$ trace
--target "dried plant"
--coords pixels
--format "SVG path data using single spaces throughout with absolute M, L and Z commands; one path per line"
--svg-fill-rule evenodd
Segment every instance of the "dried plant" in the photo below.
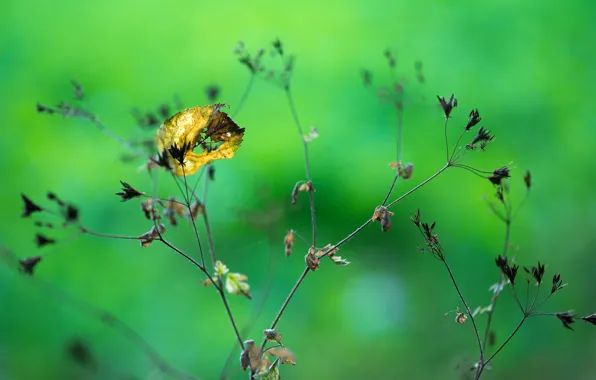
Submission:
M 510 168 L 505 166 L 492 170 L 482 170 L 464 163 L 468 156 L 483 153 L 494 139 L 492 132 L 480 124 L 482 119 L 477 109 L 472 109 L 465 124 L 457 127 L 460 135 L 450 147 L 450 122 L 459 105 L 455 95 L 436 97 L 444 118 L 445 161 L 435 173 L 400 195 L 394 195 L 399 181 L 412 180 L 414 164 L 402 164 L 402 146 L 403 112 L 411 96 L 405 91 L 406 81 L 397 78 L 395 56 L 389 50 L 384 53 L 391 75 L 391 83 L 375 89 L 380 101 L 391 105 L 396 115 L 396 161 L 388 164 L 395 172 L 386 195 L 378 204 L 370 206 L 371 215 L 356 229 L 334 244 L 321 244 L 315 203 L 316 175 L 311 169 L 310 147 L 320 135 L 317 129 L 306 130 L 301 122 L 292 93 L 293 56 L 289 55 L 280 40 L 276 40 L 267 48 L 250 53 L 241 42 L 235 52 L 240 63 L 248 70 L 250 78 L 235 114 L 242 108 L 256 81 L 261 80 L 274 84 L 285 95 L 303 151 L 304 173 L 289 192 L 288 203 L 308 202 L 311 228 L 309 240 L 294 230 L 289 230 L 283 239 L 286 257 L 297 255 L 296 236 L 307 243 L 303 270 L 269 325 L 263 327 L 263 336 L 247 337 L 239 328 L 228 298 L 232 296 L 252 299 L 250 282 L 246 275 L 230 270 L 217 253 L 209 221 L 207 189 L 212 186 L 217 160 L 231 159 L 241 146 L 244 134 L 251 132 L 239 126 L 224 110 L 225 105 L 215 103 L 219 98 L 220 86 L 210 85 L 204 90 L 212 105 L 198 106 L 172 113 L 169 105 L 163 104 L 155 111 L 132 111 L 139 126 L 155 133 L 154 138 L 138 143 L 121 138 L 108 129 L 94 113 L 84 108 L 84 91 L 80 84 L 73 82 L 75 104 L 60 102 L 55 106 L 37 105 L 37 112 L 85 119 L 144 159 L 146 170 L 152 175 L 157 171 L 166 171 L 178 188 L 180 194 L 159 196 L 156 189 L 146 190 L 120 180 L 122 190 L 114 193 L 124 202 L 140 202 L 140 210 L 149 223 L 137 236 L 112 235 L 90 229 L 82 221 L 78 207 L 50 192 L 43 203 L 22 194 L 23 217 L 36 220 L 42 213 L 53 218 L 53 222 L 36 221 L 36 225 L 48 231 L 34 235 L 39 249 L 61 243 L 51 235 L 58 228 L 72 230 L 71 240 L 87 234 L 108 239 L 135 240 L 145 248 L 161 243 L 186 260 L 202 274 L 204 285 L 218 294 L 237 341 L 235 352 L 239 357 L 237 364 L 253 379 L 279 379 L 285 364 L 296 365 L 296 356 L 276 329 L 293 298 L 312 271 L 324 271 L 328 262 L 345 268 L 351 262 L 337 254 L 339 249 L 371 224 L 379 223 L 383 233 L 392 233 L 392 207 L 450 169 L 463 169 L 480 177 L 495 188 L 495 201 L 488 202 L 490 209 L 504 224 L 504 243 L 502 252 L 495 258 L 497 282 L 490 286 L 492 295 L 486 306 L 473 305 L 466 297 L 448 260 L 449 255 L 440 238 L 436 222 L 423 221 L 420 210 L 411 216 L 411 221 L 421 234 L 424 244 L 418 251 L 428 253 L 441 262 L 447 273 L 445 281 L 453 287 L 461 303 L 455 310 L 455 323 L 471 324 L 477 341 L 478 359 L 469 365 L 471 378 L 478 379 L 488 370 L 494 359 L 509 343 L 529 318 L 540 316 L 554 317 L 568 330 L 578 319 L 596 325 L 596 314 L 580 316 L 570 311 L 541 312 L 542 305 L 566 286 L 558 273 L 546 276 L 546 266 L 539 262 L 520 271 L 510 247 L 511 226 L 524 201 L 515 208 L 510 201 Z M 99 319 L 141 348 L 161 373 L 179 379 L 196 379 L 173 367 L 130 327 L 115 316 L 56 289 L 35 276 L 36 268 L 44 263 L 46 254 L 17 257 L 4 248 L 1 255 L 46 291 Z M 519 322 L 502 343 L 496 344 L 493 323 L 498 301 L 507 287 L 521 312 Z M 96 372 L 101 365 L 87 342 L 77 338 L 67 344 L 67 351 L 75 363 Z M 199 255 L 191 255 L 166 238 L 169 228 L 174 228 L 184 221 L 192 227 Z M 366 87 L 374 87 L 372 72 L 365 70 L 361 73 Z M 425 83 L 421 62 L 415 65 L 417 83 Z M 528 171 L 523 179 L 528 195 L 533 184 Z M 197 185 L 204 182 L 205 193 L 198 194 Z M 227 378 L 229 372 L 226 364 L 220 377 Z M 203 225 L 205 233 L 199 232 L 198 223 Z M 196 178 L 194 183 L 189 182 L 193 174 Z M 176 109 L 182 108 L 177 100 Z

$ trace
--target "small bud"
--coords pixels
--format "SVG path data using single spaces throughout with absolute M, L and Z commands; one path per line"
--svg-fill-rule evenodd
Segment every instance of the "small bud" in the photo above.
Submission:
M 447 100 L 443 97 L 441 97 L 437 96 L 438 99 L 441 107 L 443 109 L 444 113 L 446 119 L 450 118 L 450 114 L 453 109 L 453 108 L 457 107 L 457 100 L 454 96 L 454 94 L 452 94 L 449 100 Z
M 524 180 L 527 190 L 530 190 L 531 186 L 531 175 L 530 171 L 526 171 L 526 173 L 524 177 Z
M 573 329 L 570 325 L 575 322 L 576 315 L 574 313 L 568 312 L 563 312 L 561 313 L 556 313 L 555 316 L 560 320 L 564 327 L 570 330 L 574 330 Z
M 389 163 L 389 167 L 392 169 L 397 169 L 398 171 L 402 169 L 401 168 L 402 164 L 401 161 L 396 161 L 398 162 L 393 162 Z
M 42 259 L 42 257 L 40 256 L 37 256 L 33 257 L 19 260 L 20 269 L 26 274 L 31 275 L 32 275 L 35 267 Z
M 384 53 L 384 56 L 387 58 L 389 66 L 392 68 L 394 68 L 396 64 L 396 61 L 391 52 L 388 48 Z
M 492 176 L 488 177 L 489 181 L 495 185 L 501 185 L 503 179 L 508 178 L 510 178 L 510 171 L 508 167 L 503 167 L 493 171 Z
M 220 88 L 218 85 L 212 84 L 214 85 L 210 85 L 205 88 L 205 92 L 207 99 L 209 103 L 214 103 L 216 102 L 220 92 Z
M 418 227 L 420 227 L 420 210 L 418 209 L 416 214 L 410 216 L 411 221 Z
M 485 129 L 484 127 L 480 127 L 475 137 L 470 144 L 466 145 L 466 149 L 476 150 L 478 147 L 483 151 L 490 142 L 494 139 L 494 135 L 491 135 L 489 130 Z M 476 145 L 479 144 L 479 146 Z
M 265 336 L 268 341 L 274 341 L 279 343 L 280 342 L 282 338 L 282 334 L 278 334 L 275 329 L 265 329 L 263 332 Z
M 592 314 L 581 318 L 586 322 L 591 323 L 591 324 L 596 325 L 596 313 Z
M 38 247 L 40 248 L 46 245 L 53 244 L 55 243 L 55 240 L 50 238 L 48 238 L 43 235 L 38 233 L 36 236 L 35 241 Z
M 365 87 L 370 87 L 372 83 L 372 75 L 370 71 L 366 70 L 362 70 L 361 75 L 362 76 Z
M 122 181 L 120 181 L 122 185 L 122 191 L 114 194 L 122 197 L 121 201 L 124 202 L 129 200 L 135 198 L 141 197 L 144 193 L 138 191 L 131 186 L 127 183 Z
M 172 158 L 177 161 L 180 165 L 180 166 L 184 167 L 186 163 L 186 155 L 189 150 L 191 150 L 190 143 L 191 142 L 187 142 L 179 146 L 176 144 L 173 145 L 167 149 Z
M 44 209 L 32 202 L 28 197 L 21 193 L 21 197 L 24 203 L 24 207 L 23 212 L 21 216 L 24 217 L 28 217 L 32 214 L 36 212 L 40 212 Z
M 479 123 L 482 119 L 479 115 L 479 113 L 477 109 L 470 111 L 469 119 L 464 131 L 468 131 L 473 127 Z

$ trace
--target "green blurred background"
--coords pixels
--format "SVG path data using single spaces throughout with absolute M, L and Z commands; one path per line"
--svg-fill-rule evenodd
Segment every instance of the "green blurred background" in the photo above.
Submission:
M 0 12 L 0 103 L 3 119 L 0 160 L 2 176 L 0 242 L 21 258 L 39 254 L 32 241 L 36 230 L 29 219 L 20 219 L 22 191 L 42 204 L 49 189 L 80 207 L 83 223 L 100 232 L 139 235 L 149 228 L 135 201 L 121 204 L 115 194 L 122 179 L 142 190 L 151 189 L 151 181 L 138 162 L 124 164 L 120 158 L 127 151 L 86 122 L 36 114 L 35 102 L 52 104 L 73 98 L 68 80 L 77 79 L 86 89 L 88 105 L 108 127 L 123 137 L 137 139 L 143 136 L 130 113 L 132 108 L 151 109 L 178 96 L 186 106 L 206 104 L 205 85 L 217 84 L 233 115 L 250 76 L 238 62 L 232 51 L 241 39 L 252 52 L 279 37 L 296 60 L 292 91 L 304 127 L 317 126 L 321 135 L 311 146 L 320 244 L 337 242 L 370 216 L 387 191 L 393 173 L 386 165 L 395 158 L 395 112 L 361 84 L 360 70 L 370 68 L 375 86 L 387 84 L 390 77 L 383 51 L 389 47 L 396 53 L 398 74 L 413 78 L 405 87 L 428 101 L 407 103 L 404 115 L 404 159 L 415 164 L 414 179 L 400 183 L 396 193 L 403 193 L 444 165 L 443 117 L 434 96 L 455 93 L 460 100 L 450 127 L 453 140 L 466 122 L 469 110 L 478 107 L 484 124 L 498 136 L 490 147 L 466 163 L 492 170 L 508 163 L 512 168 L 512 195 L 515 205 L 524 198 L 523 175 L 530 168 L 534 179 L 532 194 L 514 223 L 512 236 L 519 264 L 532 266 L 538 259 L 548 264 L 547 275 L 558 271 L 569 286 L 544 307 L 545 312 L 573 309 L 582 315 L 596 311 L 593 242 L 596 213 L 594 164 L 596 70 L 594 4 L 580 1 L 449 1 L 216 2 L 153 2 L 7 1 Z M 375 224 L 340 250 L 353 263 L 345 269 L 327 264 L 305 280 L 278 326 L 286 345 L 296 352 L 298 365 L 282 367 L 284 379 L 356 379 L 361 378 L 458 379 L 478 354 L 471 324 L 457 325 L 447 312 L 461 306 L 441 262 L 416 252 L 421 237 L 407 218 L 419 207 L 425 219 L 436 220 L 451 266 L 471 306 L 489 304 L 488 287 L 499 278 L 493 259 L 502 249 L 504 228 L 482 199 L 495 193 L 489 181 L 452 169 L 397 206 L 391 231 L 383 234 Z M 139 243 L 84 237 L 58 246 L 37 268 L 36 277 L 50 286 L 26 279 L 4 264 L 0 266 L 0 379 L 111 379 L 125 373 L 141 379 L 169 378 L 158 373 L 142 351 L 100 320 L 47 291 L 57 288 L 120 317 L 150 343 L 170 364 L 203 379 L 216 379 L 233 347 L 232 378 L 241 379 L 232 330 L 216 293 L 200 285 L 204 277 L 185 261 L 158 244 L 142 249 Z M 282 90 L 259 80 L 235 120 L 246 129 L 245 141 L 234 159 L 219 163 L 208 203 L 218 255 L 232 270 L 248 274 L 255 299 L 229 298 L 245 337 L 259 339 L 301 272 L 307 245 L 299 240 L 289 260 L 283 255 L 283 237 L 288 228 L 310 237 L 307 199 L 303 193 L 297 207 L 288 203 L 293 183 L 304 178 L 302 149 Z M 594 379 L 596 335 L 593 326 L 578 324 L 572 333 L 550 318 L 532 318 L 496 360 L 486 378 Z M 76 336 L 88 343 L 100 366 L 95 374 L 78 367 L 65 353 L 65 345 Z M 494 316 L 498 344 L 503 341 L 520 316 L 507 292 Z M 168 230 L 169 239 L 194 254 L 196 245 L 188 227 Z M 422 60 L 427 83 L 419 87 L 414 80 L 414 61 Z M 163 184 L 162 195 L 175 194 L 175 187 Z

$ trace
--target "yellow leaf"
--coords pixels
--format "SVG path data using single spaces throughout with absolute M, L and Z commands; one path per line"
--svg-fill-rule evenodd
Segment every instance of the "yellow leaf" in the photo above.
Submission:
M 189 144 L 190 148 L 185 153 L 183 165 L 168 154 L 168 161 L 174 174 L 180 176 L 193 174 L 202 166 L 215 160 L 232 158 L 242 142 L 245 128 L 241 128 L 225 113 L 220 111 L 224 104 L 216 104 L 203 107 L 194 107 L 179 112 L 167 120 L 161 125 L 156 134 L 157 145 L 160 152 L 168 151 L 172 146 L 181 147 Z M 195 149 L 203 151 L 195 154 Z

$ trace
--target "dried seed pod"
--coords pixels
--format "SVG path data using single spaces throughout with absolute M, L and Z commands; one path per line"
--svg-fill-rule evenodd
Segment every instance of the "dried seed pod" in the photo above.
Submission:
M 295 238 L 293 232 L 293 230 L 289 230 L 284 239 L 285 249 L 285 254 L 288 258 L 291 255 L 292 251 L 292 247 L 294 246 L 295 242 Z

